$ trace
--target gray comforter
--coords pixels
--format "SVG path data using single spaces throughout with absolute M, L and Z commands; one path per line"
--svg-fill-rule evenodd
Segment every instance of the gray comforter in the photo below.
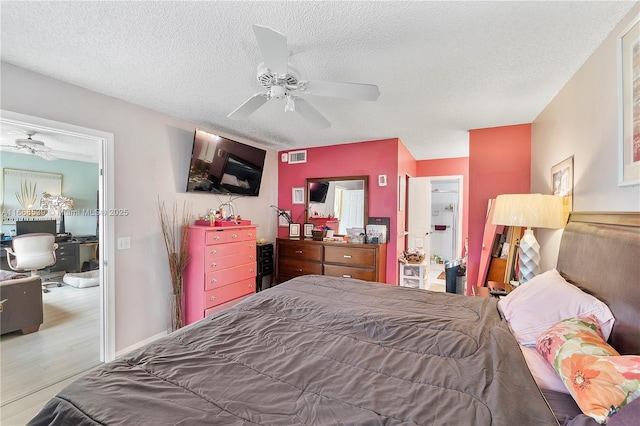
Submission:
M 100 367 L 65 388 L 45 406 L 30 424 L 81 425 L 178 425 L 251 424 L 274 425 L 378 425 L 536 425 L 557 424 L 528 370 L 520 351 L 506 323 L 500 317 L 494 299 L 461 296 L 323 276 L 300 277 L 253 296 L 233 308 L 203 320 L 124 357 Z

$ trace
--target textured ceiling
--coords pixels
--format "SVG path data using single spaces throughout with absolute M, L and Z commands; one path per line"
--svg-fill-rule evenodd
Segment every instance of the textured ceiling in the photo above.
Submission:
M 468 130 L 472 129 L 532 122 L 636 2 L 513 2 L 280 2 L 30 2 L 1 1 L 1 55 L 2 61 L 177 117 L 229 136 L 241 136 L 278 150 L 399 137 L 416 159 L 468 156 Z M 316 130 L 294 113 L 284 111 L 284 102 L 270 101 L 245 120 L 233 120 L 225 116 L 261 89 L 256 80 L 256 68 L 261 59 L 251 24 L 267 25 L 287 36 L 291 62 L 305 79 L 378 84 L 381 94 L 375 102 L 309 96 L 308 100 L 333 124 L 329 129 Z

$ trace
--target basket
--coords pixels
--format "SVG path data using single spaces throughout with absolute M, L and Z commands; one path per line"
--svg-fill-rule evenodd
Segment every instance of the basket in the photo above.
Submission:
M 421 254 L 406 254 L 405 256 L 408 263 L 411 264 L 419 264 L 423 262 L 425 258 L 425 256 Z
M 312 233 L 312 239 L 316 241 L 323 241 L 326 235 L 326 231 L 324 230 L 313 230 Z

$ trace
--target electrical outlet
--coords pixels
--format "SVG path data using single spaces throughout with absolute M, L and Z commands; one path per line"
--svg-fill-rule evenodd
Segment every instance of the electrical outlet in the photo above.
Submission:
M 118 250 L 127 249 L 129 249 L 131 246 L 131 242 L 130 237 L 119 237 L 117 240 L 117 246 Z

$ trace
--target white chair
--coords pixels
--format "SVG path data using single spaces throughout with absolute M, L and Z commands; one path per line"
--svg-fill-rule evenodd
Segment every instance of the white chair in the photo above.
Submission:
M 54 235 L 46 233 L 31 233 L 18 236 L 12 239 L 12 248 L 4 248 L 7 252 L 7 262 L 10 268 L 17 271 L 29 270 L 32 275 L 38 275 L 38 270 L 42 269 L 55 264 L 56 260 L 55 251 L 59 245 L 55 243 Z M 43 292 L 49 292 L 43 283 Z M 57 286 L 62 286 L 58 282 Z

